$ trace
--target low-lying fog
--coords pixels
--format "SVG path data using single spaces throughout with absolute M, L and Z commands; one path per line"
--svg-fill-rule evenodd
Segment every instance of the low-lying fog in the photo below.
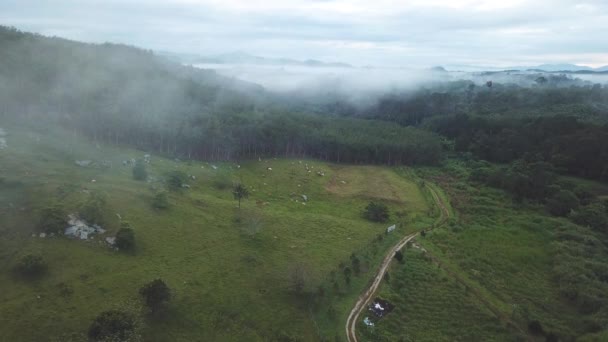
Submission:
M 557 73 L 541 73 L 537 71 L 531 71 L 471 72 L 446 70 L 442 68 L 426 69 L 389 68 L 369 67 L 317 67 L 282 65 L 215 64 L 194 64 L 195 67 L 214 70 L 222 75 L 261 85 L 270 91 L 279 92 L 313 91 L 380 93 L 393 90 L 407 91 L 422 86 L 451 81 L 464 80 L 469 80 L 479 85 L 484 85 L 488 81 L 505 84 L 509 83 L 524 86 L 530 86 L 535 84 L 535 79 L 540 76 L 553 77 L 560 77 L 579 84 L 576 80 L 590 82 L 589 85 L 597 83 L 608 84 L 608 74 L 573 74 L 561 75 Z

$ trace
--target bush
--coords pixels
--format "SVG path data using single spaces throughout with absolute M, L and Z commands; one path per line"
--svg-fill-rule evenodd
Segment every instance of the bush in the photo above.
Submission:
M 133 178 L 136 180 L 143 181 L 147 180 L 148 175 L 146 169 L 145 163 L 141 160 L 137 160 L 132 170 Z
M 182 189 L 182 185 L 186 183 L 188 179 L 188 178 L 187 174 L 182 171 L 176 170 L 170 172 L 166 174 L 166 180 L 165 180 L 168 188 L 173 191 L 179 191 Z
M 594 199 L 595 195 L 586 189 L 582 188 L 576 188 L 574 192 L 578 198 L 580 202 L 581 205 L 587 205 L 591 203 Z
M 171 292 L 169 288 L 163 280 L 159 279 L 156 279 L 146 284 L 140 288 L 139 293 L 144 297 L 146 304 L 152 312 L 157 312 L 161 309 L 167 304 L 171 297 Z
M 55 204 L 45 208 L 41 212 L 40 217 L 40 221 L 39 225 L 42 230 L 47 233 L 54 233 L 61 234 L 65 229 L 68 225 L 67 219 L 67 214 L 64 209 L 60 206 Z
M 92 323 L 88 331 L 88 337 L 94 341 L 128 341 L 134 337 L 136 325 L 135 320 L 131 315 L 125 312 L 117 310 L 109 310 L 99 314 Z
M 129 224 L 123 221 L 123 226 L 119 230 L 116 235 L 116 239 L 115 243 L 118 248 L 122 250 L 126 250 L 129 251 L 134 249 L 135 245 L 135 238 L 133 229 L 129 225 Z
M 576 223 L 583 226 L 588 226 L 594 229 L 594 230 L 603 231 L 608 233 L 608 213 L 604 204 L 600 202 L 596 202 L 581 208 L 570 215 L 570 218 Z
M 547 208 L 552 215 L 557 216 L 565 216 L 569 214 L 571 210 L 576 210 L 579 206 L 579 201 L 575 194 L 570 191 L 565 190 L 561 190 L 555 195 L 547 201 Z
M 559 342 L 559 337 L 554 333 L 550 332 L 546 335 L 545 340 L 547 342 Z
M 153 208 L 161 210 L 168 209 L 170 206 L 167 193 L 165 191 L 161 191 L 161 192 L 156 193 L 153 198 L 152 203 Z
M 544 335 L 545 333 L 543 328 L 541 324 L 538 320 L 533 320 L 528 323 L 528 329 L 531 334 L 536 335 Z
M 396 251 L 394 257 L 399 263 L 402 263 L 404 258 L 404 256 L 402 252 L 400 251 Z
M 106 207 L 106 201 L 105 196 L 97 192 L 93 192 L 90 197 L 84 205 L 80 208 L 79 212 L 79 216 L 90 224 L 102 225 L 105 223 L 104 214 Z
M 364 217 L 369 220 L 375 222 L 384 222 L 388 221 L 389 217 L 389 213 L 388 208 L 385 204 L 382 203 L 370 202 L 365 209 L 364 213 Z
M 30 277 L 38 277 L 46 273 L 48 267 L 46 262 L 42 256 L 38 255 L 28 254 L 21 258 L 17 265 L 15 267 L 16 272 L 23 276 Z
M 345 267 L 343 270 L 345 283 L 348 285 L 349 283 L 350 285 L 352 271 L 349 267 Z

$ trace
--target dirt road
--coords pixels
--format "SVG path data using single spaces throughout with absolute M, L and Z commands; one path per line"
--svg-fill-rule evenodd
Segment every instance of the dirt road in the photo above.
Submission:
M 393 247 L 389 251 L 383 260 L 377 273 L 372 283 L 366 291 L 361 295 L 359 297 L 354 307 L 349 314 L 346 324 L 346 328 L 347 340 L 350 342 L 357 342 L 356 331 L 356 324 L 361 313 L 366 307 L 369 302 L 373 297 L 379 287 L 390 264 L 396 252 L 403 248 L 407 243 L 417 236 L 420 233 L 418 232 L 406 236 L 402 239 Z M 436 204 L 440 209 L 440 216 L 435 224 L 431 227 L 427 228 L 427 230 L 435 227 L 440 226 L 446 222 L 450 214 L 447 208 L 435 190 L 427 186 L 431 193 Z

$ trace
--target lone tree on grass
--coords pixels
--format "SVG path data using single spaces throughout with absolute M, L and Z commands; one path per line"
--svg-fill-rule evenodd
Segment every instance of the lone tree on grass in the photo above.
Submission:
M 135 247 L 135 240 L 134 231 L 128 222 L 122 222 L 122 226 L 117 233 L 115 243 L 118 248 L 122 250 L 128 251 L 132 251 Z
M 134 339 L 135 335 L 136 325 L 135 319 L 129 314 L 125 312 L 117 310 L 108 310 L 99 314 L 92 323 L 88 331 L 88 336 L 91 341 L 128 341 Z
M 364 217 L 371 221 L 378 222 L 384 222 L 388 221 L 389 217 L 389 211 L 386 205 L 382 203 L 370 202 L 366 207 L 364 213 Z
M 143 296 L 147 306 L 148 306 L 152 313 L 156 313 L 166 308 L 166 306 L 169 301 L 171 297 L 171 293 L 170 289 L 162 279 L 156 279 L 144 285 L 140 288 L 139 293 Z
M 243 199 L 247 199 L 249 196 L 249 191 L 243 184 L 239 183 L 233 188 L 233 193 L 235 200 L 238 200 L 238 206 L 240 210 L 241 204 L 241 200 Z
M 137 160 L 132 170 L 133 177 L 135 180 L 144 181 L 147 179 L 148 175 L 146 170 L 145 163 L 141 160 Z

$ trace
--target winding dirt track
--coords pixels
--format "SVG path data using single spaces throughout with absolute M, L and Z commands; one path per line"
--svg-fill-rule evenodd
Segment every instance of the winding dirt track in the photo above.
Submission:
M 347 340 L 350 342 L 358 342 L 356 335 L 356 324 L 361 313 L 377 291 L 392 260 L 396 252 L 403 248 L 407 243 L 417 236 L 420 232 L 417 232 L 406 236 L 402 239 L 393 247 L 389 251 L 383 260 L 377 273 L 371 284 L 365 292 L 360 295 L 354 307 L 349 314 L 346 324 L 346 328 Z M 445 205 L 434 189 L 428 186 L 428 187 L 436 204 L 440 209 L 440 216 L 435 224 L 427 229 L 428 230 L 441 225 L 446 222 L 450 214 Z

